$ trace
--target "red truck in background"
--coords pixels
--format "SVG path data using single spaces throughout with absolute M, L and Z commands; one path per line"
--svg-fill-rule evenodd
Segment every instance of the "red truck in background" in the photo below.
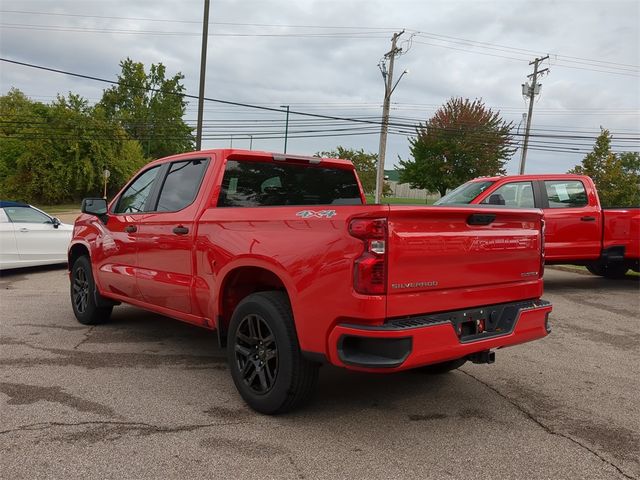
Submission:
M 541 210 L 487 206 L 423 207 L 368 205 L 352 163 L 345 160 L 294 156 L 242 150 L 210 150 L 174 156 L 148 163 L 109 204 L 103 199 L 83 199 L 82 214 L 76 221 L 69 249 L 71 300 L 76 318 L 85 325 L 107 321 L 115 304 L 124 302 L 218 332 L 220 343 L 227 345 L 229 368 L 234 382 L 244 400 L 255 410 L 270 414 L 291 410 L 311 395 L 321 362 L 369 372 L 389 372 L 417 368 L 430 372 L 442 372 L 457 368 L 465 362 L 492 363 L 495 349 L 543 338 L 550 332 L 548 318 L 552 306 L 543 299 L 543 224 Z
M 572 264 L 586 266 L 589 271 L 596 275 L 615 278 L 624 276 L 629 269 L 639 272 L 640 266 L 640 208 L 635 207 L 603 208 L 600 203 L 596 188 L 591 178 L 587 176 L 570 174 L 548 174 L 544 175 L 525 175 L 477 178 L 462 185 L 437 201 L 436 205 L 450 206 L 455 205 L 503 205 L 510 208 L 541 208 L 544 212 L 546 232 L 545 239 L 545 264 Z

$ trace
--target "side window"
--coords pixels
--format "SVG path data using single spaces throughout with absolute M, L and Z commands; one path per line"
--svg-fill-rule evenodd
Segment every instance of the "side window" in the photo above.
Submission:
M 171 212 L 181 210 L 189 205 L 194 201 L 202 181 L 207 164 L 207 160 L 192 160 L 172 163 L 164 182 L 158 201 L 156 210 L 160 212 Z
M 527 181 L 525 182 L 516 182 L 508 183 L 495 190 L 491 195 L 500 195 L 504 201 L 505 206 L 520 208 L 534 208 L 535 205 L 532 182 Z M 485 204 L 489 203 L 489 196 L 480 203 Z
M 5 207 L 5 212 L 12 223 L 37 223 L 42 224 L 47 223 L 51 223 L 51 218 L 44 214 L 30 207 Z
M 586 206 L 588 203 L 586 191 L 582 182 L 575 180 L 561 180 L 557 181 L 544 181 L 549 204 L 549 208 L 565 208 Z
M 144 207 L 160 168 L 160 166 L 156 166 L 142 173 L 123 193 L 114 209 L 113 213 L 117 214 L 130 213 L 137 213 L 145 211 Z

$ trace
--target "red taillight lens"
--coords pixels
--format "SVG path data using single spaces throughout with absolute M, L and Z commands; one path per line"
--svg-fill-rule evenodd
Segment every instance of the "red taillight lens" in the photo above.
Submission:
M 387 233 L 387 223 L 386 219 L 353 219 L 349 225 L 349 233 L 353 236 L 362 240 L 364 244 L 364 253 L 354 261 L 354 287 L 355 291 L 362 294 L 375 295 L 386 294 L 386 255 Z
M 386 239 L 386 234 L 387 224 L 386 219 L 353 219 L 349 225 L 349 233 L 353 236 L 364 240 L 379 239 Z

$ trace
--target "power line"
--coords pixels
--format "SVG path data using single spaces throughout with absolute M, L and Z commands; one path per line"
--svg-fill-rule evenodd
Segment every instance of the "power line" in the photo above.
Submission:
M 349 122 L 369 125 L 372 130 L 367 132 L 361 131 L 355 133 L 353 128 L 349 129 L 345 129 L 344 133 L 332 133 L 336 136 L 353 135 L 361 135 L 378 133 L 379 129 L 376 127 L 381 125 L 380 121 L 334 116 L 298 111 L 290 111 L 298 115 L 309 117 L 312 119 L 321 119 L 332 120 L 340 122 Z M 0 58 L 2 61 L 33 68 L 92 80 L 110 84 L 122 84 L 118 82 L 97 77 L 70 72 L 8 59 Z M 284 113 L 285 111 L 280 109 L 264 106 L 224 100 L 207 98 L 205 96 L 205 100 L 236 106 L 240 106 L 265 111 Z M 395 129 L 391 132 L 395 135 L 410 136 L 416 134 L 415 129 L 419 126 L 414 123 L 390 123 L 390 128 Z M 560 137 L 567 138 L 567 136 L 555 135 L 550 135 L 546 134 L 539 137 L 551 138 L 549 137 Z M 325 133 L 316 133 L 310 136 L 331 136 L 333 135 Z M 176 95 L 189 98 L 195 98 L 195 96 L 186 94 L 174 94 Z M 144 90 L 154 91 L 156 89 L 148 88 L 140 88 Z M 594 137 L 582 137 L 593 141 Z M 402 128 L 411 129 L 405 132 Z M 532 138 L 536 135 L 531 134 Z M 572 149 L 573 152 L 578 149 Z
M 99 28 L 83 27 L 69 27 L 54 25 L 20 24 L 2 23 L 0 27 L 7 29 L 43 31 L 51 31 L 73 33 L 98 33 L 117 34 L 140 35 L 163 36 L 200 36 L 200 34 L 193 32 L 154 30 L 124 29 Z M 387 36 L 382 32 L 355 32 L 307 33 L 226 33 L 214 32 L 209 34 L 209 36 L 222 37 L 286 37 L 309 38 L 337 38 L 342 39 L 346 38 L 355 39 L 385 38 Z

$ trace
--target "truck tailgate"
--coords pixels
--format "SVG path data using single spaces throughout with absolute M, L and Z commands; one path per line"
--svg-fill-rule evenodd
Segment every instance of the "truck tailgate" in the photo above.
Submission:
M 391 207 L 388 216 L 388 231 L 387 318 L 401 317 L 426 312 L 433 312 L 503 303 L 538 297 L 542 295 L 541 264 L 541 226 L 542 212 L 538 210 L 509 209 L 492 207 Z

